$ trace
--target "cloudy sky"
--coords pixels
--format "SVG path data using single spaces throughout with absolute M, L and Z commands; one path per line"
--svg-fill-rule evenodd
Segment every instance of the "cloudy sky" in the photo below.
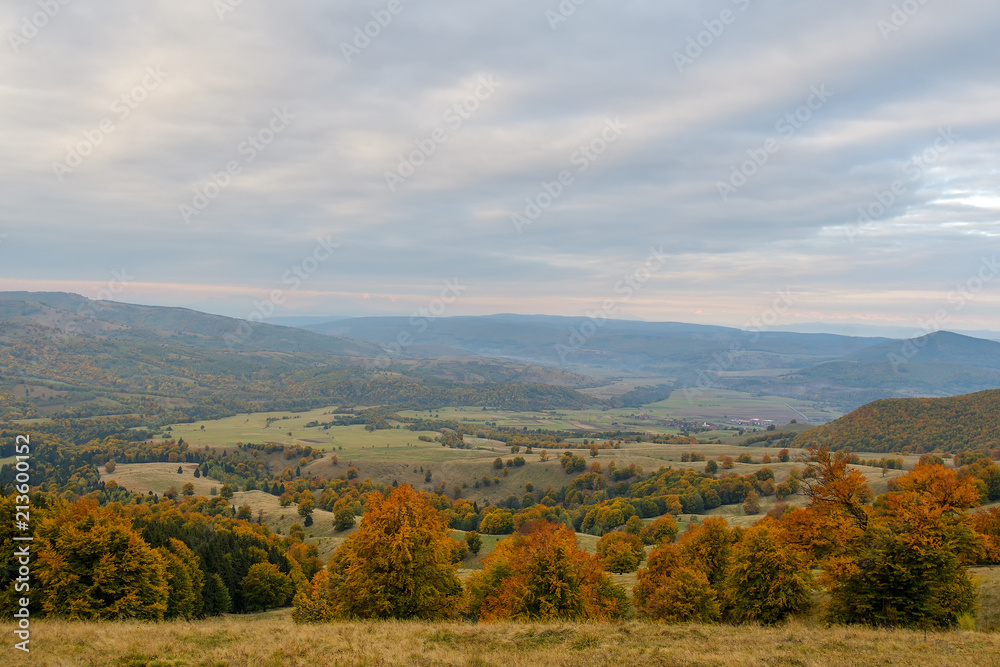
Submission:
M 617 317 L 741 325 L 764 314 L 775 327 L 813 321 L 1000 330 L 1000 77 L 1000 5 L 988 0 L 821 1 L 487 0 L 375 0 L 268 2 L 257 0 L 8 0 L 0 13 L 0 290 L 62 290 L 134 303 L 178 305 L 244 318 L 258 308 L 276 316 L 410 314 L 447 294 L 445 316 L 507 312 L 581 315 L 603 309 Z

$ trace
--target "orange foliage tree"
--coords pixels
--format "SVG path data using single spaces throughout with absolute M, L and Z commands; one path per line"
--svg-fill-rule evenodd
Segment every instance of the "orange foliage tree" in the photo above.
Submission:
M 970 476 L 960 477 L 940 464 L 925 463 L 919 465 L 909 474 L 896 480 L 894 490 L 880 497 L 870 521 L 861 537 L 851 544 L 845 557 L 829 561 L 823 575 L 831 594 L 827 620 L 872 625 L 922 627 L 953 627 L 961 616 L 974 610 L 976 595 L 975 587 L 965 567 L 966 562 L 981 556 L 984 548 L 982 539 L 973 531 L 965 510 L 979 503 L 979 492 Z
M 407 485 L 401 485 L 385 497 L 376 491 L 369 495 L 362 523 L 358 530 L 348 537 L 332 557 L 327 568 L 328 586 L 316 589 L 316 594 L 326 594 L 332 618 L 413 618 L 442 619 L 458 616 L 462 611 L 462 585 L 457 576 L 453 555 L 457 542 L 451 538 L 445 521 L 424 495 L 419 494 Z M 323 608 L 323 601 L 315 601 L 316 606 Z
M 646 567 L 638 571 L 638 582 L 632 590 L 639 615 L 650 619 L 671 622 L 712 622 L 719 619 L 720 607 L 717 595 L 703 569 L 689 563 L 677 545 L 664 544 L 649 555 Z
M 604 572 L 598 559 L 580 550 L 574 533 L 563 525 L 540 520 L 526 522 L 512 537 L 500 543 L 484 561 L 482 570 L 473 574 L 467 585 L 470 612 L 484 622 L 505 619 L 523 620 L 564 619 L 575 620 L 621 618 L 629 608 L 626 592 Z

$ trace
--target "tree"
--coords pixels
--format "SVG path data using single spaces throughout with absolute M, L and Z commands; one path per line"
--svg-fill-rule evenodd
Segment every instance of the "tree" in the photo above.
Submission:
M 231 597 L 221 577 L 218 573 L 212 572 L 205 577 L 202 593 L 203 613 L 207 616 L 217 616 L 229 612 L 232 607 Z
M 349 536 L 333 555 L 328 566 L 330 598 L 335 618 L 413 618 L 441 619 L 455 617 L 462 612 L 462 587 L 452 559 L 455 544 L 441 515 L 431 504 L 426 496 L 419 494 L 408 485 L 401 485 L 385 497 L 376 492 L 370 493 L 366 506 L 365 519 L 358 530 Z
M 289 576 L 281 572 L 275 564 L 267 562 L 258 562 L 251 566 L 241 583 L 244 596 L 245 607 L 246 611 L 261 611 L 286 605 L 291 599 L 294 592 L 294 584 Z
M 504 535 L 509 534 L 514 531 L 513 516 L 508 510 L 497 510 L 489 513 L 484 514 L 480 522 L 479 530 L 484 534 L 493 535 Z
M 293 621 L 297 623 L 327 623 L 336 619 L 336 611 L 330 597 L 329 580 L 327 572 L 320 570 L 313 577 L 308 587 L 296 593 L 293 602 L 294 608 L 292 614 Z
M 230 485 L 224 484 L 221 488 L 219 496 L 227 500 L 230 499 L 234 496 L 234 491 Z
M 202 595 L 204 576 L 199 566 L 200 559 L 181 541 L 170 537 L 166 546 L 158 549 L 165 564 L 165 571 L 169 590 L 165 618 L 179 617 L 188 620 L 200 616 L 203 608 Z
M 183 474 L 183 470 L 182 466 L 178 466 L 177 473 L 178 474 Z
M 743 510 L 746 515 L 755 515 L 760 513 L 761 509 L 760 500 L 755 491 L 751 490 L 743 502 Z
M 725 520 L 717 517 L 706 518 L 702 525 L 690 527 L 680 538 L 679 547 L 687 562 L 703 571 L 712 585 L 717 588 L 721 585 L 732 551 L 732 545 L 738 540 L 738 534 L 729 528 Z
M 297 513 L 301 516 L 306 517 L 310 516 L 314 510 L 316 505 L 315 497 L 312 492 L 307 490 L 301 494 L 297 509 Z
M 195 492 L 194 484 L 190 482 L 183 484 L 182 491 L 183 496 L 193 496 Z
M 719 468 L 717 462 L 713 460 L 707 460 L 705 468 L 705 473 L 713 475 L 717 473 Z
M 466 531 L 464 537 L 469 552 L 475 556 L 479 554 L 482 546 L 482 540 L 480 534 L 476 531 Z
M 355 526 L 355 514 L 350 502 L 346 498 L 342 498 L 335 503 L 334 508 L 334 530 L 341 531 L 347 530 Z
M 644 527 L 644 524 L 642 520 L 639 516 L 632 516 L 626 521 L 625 528 L 626 532 L 636 535 L 640 535 Z
M 114 472 L 116 468 L 116 462 L 113 460 L 109 460 L 105 465 L 106 472 L 110 474 Z
M 823 513 L 842 513 L 849 517 L 862 532 L 867 526 L 871 501 L 874 495 L 863 475 L 855 469 L 848 468 L 849 456 L 846 452 L 837 452 L 832 456 L 826 447 L 811 450 L 815 462 L 808 467 L 802 481 L 806 494 L 810 500 L 810 508 Z
M 984 551 L 983 540 L 972 529 L 964 511 L 978 502 L 979 494 L 972 479 L 933 463 L 920 464 L 909 474 L 896 480 L 895 490 L 880 497 L 870 522 L 841 558 L 831 560 L 823 574 L 830 591 L 829 621 L 885 626 L 923 627 L 954 627 L 961 616 L 975 610 L 976 589 L 964 564 L 975 559 Z
M 616 531 L 606 534 L 598 540 L 597 547 L 598 554 L 602 559 L 603 565 L 606 570 L 620 574 L 637 571 L 639 565 L 645 557 L 645 550 L 641 540 L 637 535 L 625 532 Z
M 483 569 L 474 573 L 467 584 L 471 613 L 483 621 L 506 619 L 522 620 L 566 619 L 573 620 L 622 618 L 629 608 L 626 592 L 603 571 L 597 558 L 579 550 L 574 533 L 564 525 L 534 519 L 524 524 L 515 535 L 499 543 L 493 552 L 484 560 Z
M 96 502 L 88 499 L 78 501 L 39 523 L 37 530 L 38 557 L 32 575 L 38 579 L 42 611 L 48 615 L 60 616 L 73 620 L 162 620 L 166 612 L 170 589 L 167 579 L 167 568 L 161 553 L 149 546 L 132 526 L 131 521 L 115 515 L 110 509 L 97 507 Z
M 671 542 L 675 539 L 679 529 L 677 524 L 671 515 L 667 514 L 657 519 L 643 528 L 640 534 L 644 544 L 650 545 L 659 544 L 663 542 Z
M 702 569 L 686 563 L 681 551 L 676 545 L 664 544 L 649 555 L 646 567 L 639 570 L 633 593 L 639 615 L 654 620 L 670 622 L 712 622 L 719 619 L 720 609 L 716 593 Z
M 726 571 L 723 586 L 723 594 L 730 619 L 738 623 L 754 622 L 768 624 L 778 623 L 791 614 L 803 611 L 809 607 L 812 584 L 811 574 L 805 561 L 793 548 L 780 542 L 772 525 L 764 524 L 747 530 L 740 541 L 734 546 L 731 559 Z

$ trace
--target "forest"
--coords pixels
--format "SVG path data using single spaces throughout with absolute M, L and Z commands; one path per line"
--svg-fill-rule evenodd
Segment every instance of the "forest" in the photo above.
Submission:
M 657 470 L 587 460 L 566 448 L 568 433 L 408 421 L 415 430 L 441 429 L 443 447 L 456 430 L 502 438 L 512 457 L 493 462 L 498 474 L 528 457 L 556 456 L 567 477 L 562 487 L 528 488 L 503 502 L 482 507 L 461 497 L 462 488 L 419 492 L 405 484 L 376 484 L 347 469 L 331 478 L 303 475 L 298 470 L 325 454 L 308 447 L 246 444 L 234 449 L 195 448 L 182 440 L 151 438 L 130 418 L 103 418 L 5 426 L 0 435 L 6 447 L 19 433 L 30 437 L 35 488 L 18 485 L 13 464 L 1 467 L 4 563 L 0 579 L 7 610 L 16 609 L 15 507 L 30 499 L 37 591 L 30 602 L 33 615 L 84 620 L 169 620 L 258 611 L 292 605 L 296 622 L 312 623 L 351 619 L 588 620 L 633 618 L 670 622 L 779 623 L 794 615 L 817 613 L 829 623 L 928 629 L 959 627 L 976 613 L 976 588 L 967 568 L 1000 563 L 1000 509 L 976 509 L 1000 499 L 1000 466 L 973 451 L 923 455 L 916 467 L 891 480 L 887 492 L 876 496 L 857 466 L 897 467 L 894 459 L 862 460 L 852 452 L 825 447 L 783 448 L 754 461 L 753 474 L 732 473 L 733 457 L 706 458 L 696 440 L 682 458 L 705 469 L 663 467 Z M 163 494 L 138 494 L 101 479 L 98 469 L 143 462 L 196 463 L 195 475 L 220 481 L 219 496 L 196 497 L 190 484 Z M 279 536 L 246 507 L 230 504 L 234 492 L 258 489 L 276 496 L 283 506 L 295 506 L 303 522 Z M 346 537 L 326 563 L 306 534 L 316 510 L 330 511 Z M 738 526 L 702 514 L 723 505 L 738 505 L 747 516 L 760 512 L 760 497 L 804 497 L 800 506 L 779 503 L 752 525 Z M 459 579 L 458 570 L 481 549 L 487 535 L 501 539 L 470 576 Z M 609 432 L 594 440 L 591 451 L 613 453 L 622 441 L 641 437 Z M 384 408 L 352 412 L 373 428 L 399 416 Z M 800 462 L 779 482 L 768 462 Z M 261 453 L 280 453 L 287 466 L 279 470 L 262 461 Z M 598 536 L 596 554 L 581 549 L 579 535 Z M 630 591 L 612 578 L 612 574 L 637 573 Z M 702 517 L 680 529 L 679 515 Z

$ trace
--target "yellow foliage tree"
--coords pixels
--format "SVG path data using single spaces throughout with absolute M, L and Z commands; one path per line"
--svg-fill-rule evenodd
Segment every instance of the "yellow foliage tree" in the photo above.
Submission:
M 75 620 L 122 620 L 127 619 L 162 620 L 167 610 L 169 591 L 165 564 L 160 554 L 146 543 L 130 522 L 89 500 L 81 500 L 40 522 L 37 529 L 38 557 L 34 573 L 40 585 L 43 612 L 48 615 L 60 616 Z
M 335 618 L 415 618 L 440 619 L 456 617 L 462 612 L 462 585 L 457 576 L 453 555 L 456 546 L 441 515 L 426 498 L 407 485 L 401 485 L 385 497 L 376 492 L 369 496 L 363 521 L 359 529 L 347 538 L 331 559 L 327 570 L 332 611 Z

